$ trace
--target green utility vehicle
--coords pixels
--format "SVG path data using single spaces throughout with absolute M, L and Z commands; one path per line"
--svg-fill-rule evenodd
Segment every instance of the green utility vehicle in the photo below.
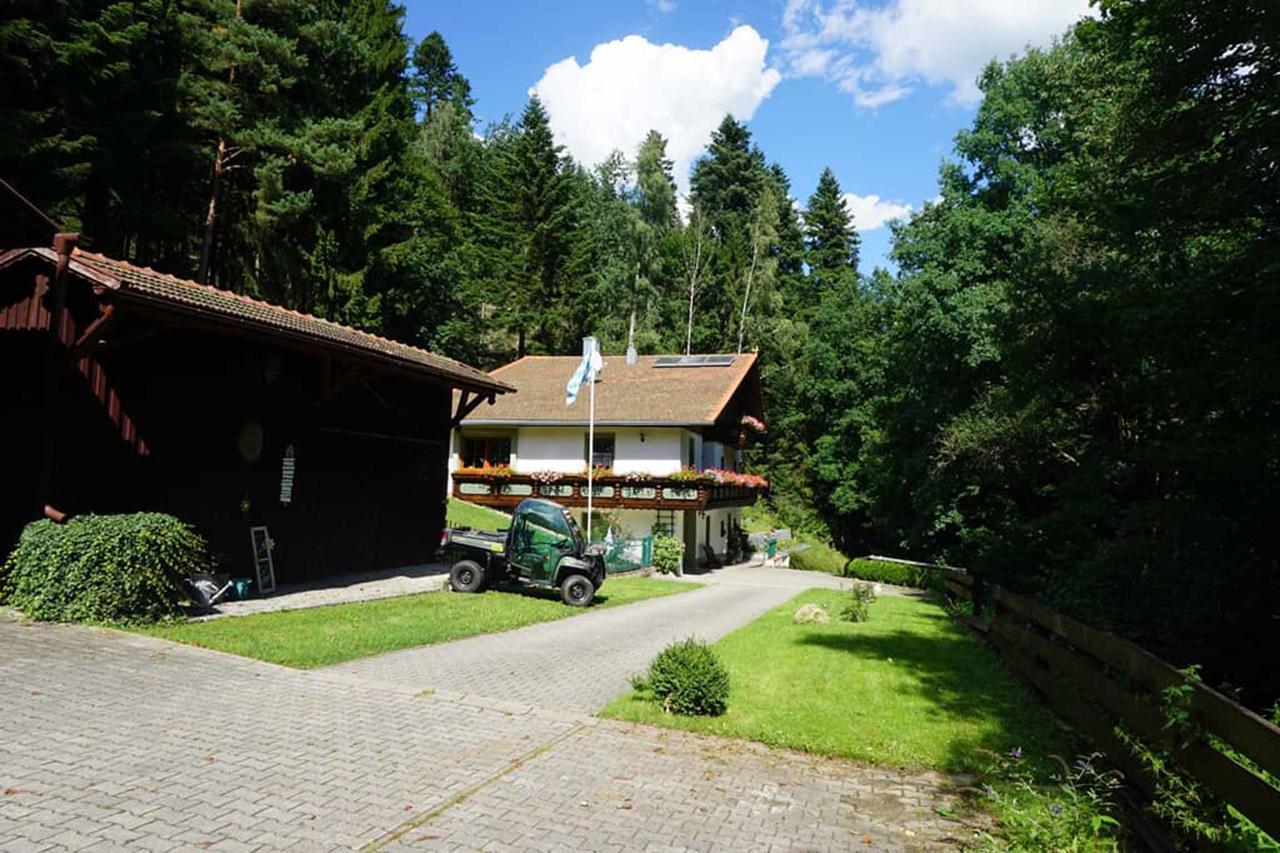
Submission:
M 451 564 L 450 587 L 457 592 L 475 592 L 504 581 L 537 587 L 558 589 L 564 603 L 573 606 L 589 605 L 606 578 L 603 544 L 587 544 L 578 524 L 563 506 L 547 500 L 525 499 L 517 506 L 509 529 L 504 532 L 477 531 L 466 528 L 447 528 L 442 535 L 441 550 L 447 563 Z

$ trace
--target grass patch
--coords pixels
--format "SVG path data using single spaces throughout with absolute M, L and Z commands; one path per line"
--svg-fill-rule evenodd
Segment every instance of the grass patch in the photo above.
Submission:
M 837 591 L 812 589 L 719 641 L 714 648 L 729 671 L 731 692 L 726 712 L 720 717 L 689 717 L 666 714 L 649 695 L 635 692 L 606 706 L 601 716 L 752 740 L 770 745 L 897 767 L 973 773 L 978 779 L 960 801 L 956 817 L 972 823 L 977 849 L 1112 851 L 1121 848 L 1125 832 L 1116 819 L 1119 810 L 1104 778 L 1091 764 L 1073 765 L 1076 740 L 1000 663 L 996 655 L 929 600 L 886 596 L 872 604 L 868 622 L 850 623 L 834 619 L 848 595 Z M 829 624 L 796 624 L 792 618 L 800 605 L 819 604 L 834 616 Z
M 851 561 L 845 555 L 824 543 L 818 542 L 809 542 L 807 547 L 791 554 L 790 564 L 792 568 L 808 571 L 816 571 L 841 576 L 845 575 L 845 568 Z
M 1018 747 L 1028 756 L 1067 754 L 1063 730 L 1025 688 L 1004 671 L 993 653 L 964 631 L 937 604 L 917 599 L 885 596 L 872 605 L 869 622 L 794 625 L 793 614 L 802 604 L 817 603 L 836 615 L 847 594 L 832 590 L 810 590 L 719 641 L 715 647 L 732 676 L 728 712 L 717 718 L 689 718 L 666 715 L 657 704 L 634 693 L 607 706 L 603 716 L 755 740 L 762 743 L 897 767 L 971 771 L 987 766 L 980 749 L 1003 753 Z
M 434 644 L 568 617 L 586 611 L 564 605 L 555 592 L 536 590 L 509 592 L 491 590 L 480 594 L 428 593 L 373 601 L 225 618 L 202 622 L 169 623 L 137 628 L 139 633 L 304 669 L 314 668 L 416 646 Z M 624 578 L 608 580 L 589 609 L 607 608 L 696 589 L 693 584 L 650 578 Z
M 473 504 L 450 497 L 447 504 L 446 524 L 451 527 L 469 527 L 476 530 L 495 531 L 503 531 L 509 528 L 511 519 L 509 515 L 486 507 Z

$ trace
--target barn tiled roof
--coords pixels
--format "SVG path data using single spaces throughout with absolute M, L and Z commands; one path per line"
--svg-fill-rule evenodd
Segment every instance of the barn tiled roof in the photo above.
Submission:
M 605 366 L 596 385 L 596 423 L 601 425 L 712 426 L 752 371 L 757 359 L 753 352 L 733 356 L 730 364 L 683 367 L 655 367 L 660 356 L 641 356 L 635 365 L 627 365 L 624 356 L 604 356 Z M 581 360 L 581 356 L 529 356 L 494 370 L 490 375 L 512 385 L 518 393 L 498 398 L 494 404 L 480 407 L 462 421 L 464 426 L 503 424 L 579 425 L 587 423 L 589 394 L 584 386 L 573 406 L 565 406 L 566 384 Z M 753 403 L 747 413 L 759 415 L 755 393 L 746 398 Z
M 238 294 L 189 281 L 95 253 L 76 249 L 72 258 L 72 271 L 117 291 L 121 295 L 166 308 L 226 322 L 250 329 L 342 351 L 354 356 L 369 358 L 434 375 L 454 385 L 475 391 L 503 393 L 513 390 L 508 383 L 465 364 L 410 345 Z M 48 247 L 28 250 L 49 260 L 56 260 L 56 254 Z

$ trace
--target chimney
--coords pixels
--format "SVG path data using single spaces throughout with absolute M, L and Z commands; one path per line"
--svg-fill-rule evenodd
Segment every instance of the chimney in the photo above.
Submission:
M 633 366 L 638 363 L 638 355 L 636 350 L 634 341 L 635 331 L 635 313 L 633 308 L 631 313 L 628 343 L 626 354 L 626 364 Z

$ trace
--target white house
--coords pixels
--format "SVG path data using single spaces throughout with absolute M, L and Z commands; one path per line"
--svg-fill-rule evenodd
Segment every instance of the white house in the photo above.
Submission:
M 684 540 L 686 567 L 705 560 L 709 549 L 723 559 L 740 527 L 740 512 L 768 488 L 765 480 L 742 472 L 742 448 L 764 428 L 757 356 L 748 355 L 642 356 L 630 364 L 624 356 L 607 357 L 596 387 L 596 421 L 594 447 L 587 448 L 588 390 L 585 385 L 573 406 L 565 406 L 565 386 L 581 358 L 528 356 L 493 371 L 491 375 L 517 388 L 489 405 L 460 405 L 461 420 L 453 433 L 450 458 L 451 494 L 461 500 L 509 510 L 525 497 L 544 497 L 581 510 L 585 527 L 588 457 L 594 462 L 594 525 L 599 539 L 606 525 L 627 538 L 642 538 L 660 529 Z

